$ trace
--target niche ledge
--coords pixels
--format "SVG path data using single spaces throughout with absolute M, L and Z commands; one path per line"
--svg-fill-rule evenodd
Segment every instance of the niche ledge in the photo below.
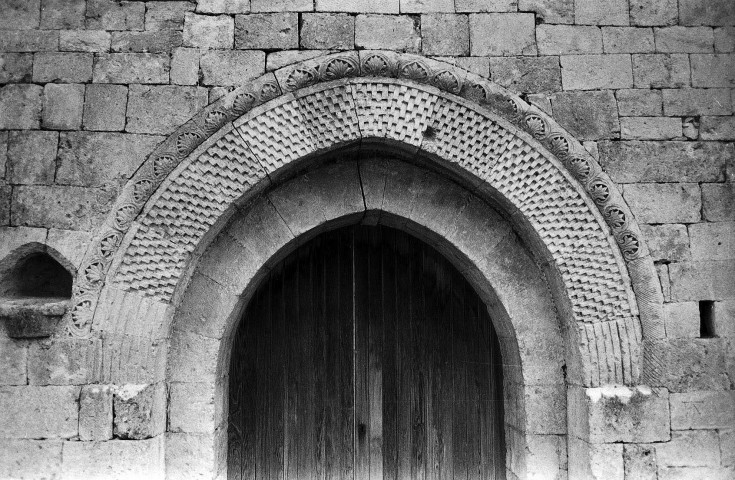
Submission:
M 70 305 L 70 299 L 62 297 L 24 297 L 22 298 L 0 298 L 0 319 L 5 322 L 8 336 L 12 338 L 40 338 L 49 337 L 56 331 L 57 327 Z

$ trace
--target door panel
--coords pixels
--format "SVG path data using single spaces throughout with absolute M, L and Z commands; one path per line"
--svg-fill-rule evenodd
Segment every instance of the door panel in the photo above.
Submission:
M 498 342 L 483 303 L 458 271 L 433 248 L 402 232 L 388 228 L 357 226 L 326 233 L 307 243 L 279 264 L 255 293 L 235 336 L 231 363 L 230 388 L 228 479 L 487 479 L 504 478 L 505 453 L 502 417 L 502 370 Z

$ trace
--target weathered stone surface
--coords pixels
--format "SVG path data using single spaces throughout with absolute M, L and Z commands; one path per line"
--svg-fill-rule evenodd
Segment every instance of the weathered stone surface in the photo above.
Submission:
M 703 212 L 704 219 L 708 221 L 735 221 L 735 184 L 729 183 L 723 184 L 702 184 L 702 190 Z
M 0 129 L 38 129 L 40 125 L 41 112 L 42 106 L 42 96 L 43 88 L 37 85 L 15 84 L 11 84 L 0 87 Z
M 561 479 L 566 477 L 567 471 L 567 454 L 566 450 L 567 446 L 566 437 L 557 435 L 541 435 L 525 434 L 525 451 L 528 474 L 528 478 L 540 478 Z
M 0 449 L 3 453 L 0 457 L 0 478 L 11 479 L 37 479 L 44 478 L 53 479 L 60 478 L 61 470 L 61 463 L 62 441 L 56 440 L 33 440 L 1 439 L 0 444 Z M 39 474 L 46 476 L 41 478 Z
M 735 474 L 735 470 L 727 467 L 709 467 L 700 466 L 678 467 L 662 467 L 659 468 L 659 480 L 685 480 L 696 479 L 719 480 L 731 480 Z
M 558 57 L 552 56 L 542 57 L 493 57 L 489 59 L 491 76 L 493 81 L 516 92 L 555 92 L 561 90 L 561 70 Z
M 32 77 L 33 55 L 20 53 L 0 53 L 0 84 L 5 83 L 9 83 L 30 82 Z
M 592 444 L 571 435 L 568 441 L 569 449 L 569 478 L 575 479 L 606 480 L 624 480 L 623 444 Z
M 602 27 L 602 36 L 605 53 L 646 53 L 655 51 L 653 33 L 652 29 L 648 28 L 620 27 Z
M 716 391 L 708 392 L 699 392 L 675 393 L 670 396 L 671 408 L 671 426 L 673 430 L 710 429 L 729 428 L 735 425 L 735 391 Z
M 111 43 L 111 33 L 101 30 L 88 30 L 82 31 L 76 30 L 60 31 L 59 44 L 59 50 L 64 51 L 91 52 L 109 52 Z
M 527 418 L 524 427 L 528 433 L 547 435 L 552 434 L 558 434 L 562 435 L 567 433 L 567 424 L 566 413 L 567 409 L 566 388 L 560 385 L 535 385 L 537 386 L 523 386 L 525 399 L 524 404 L 526 407 Z
M 40 28 L 45 29 L 71 29 L 84 28 L 85 20 L 86 0 L 42 0 L 41 9 Z
M 361 0 L 314 0 L 316 11 L 325 11 L 329 12 L 334 11 L 342 12 L 365 13 L 390 13 L 395 14 L 399 13 L 399 0 L 376 0 L 368 3 Z
M 64 229 L 76 229 L 89 230 L 107 213 L 111 199 L 102 191 L 79 187 L 61 186 L 21 186 L 13 188 L 12 199 L 12 208 L 14 224 L 21 226 L 35 226 L 52 227 Z
M 545 24 L 570 24 L 574 23 L 574 2 L 571 0 L 518 0 L 518 10 L 526 12 L 535 12 L 537 18 L 543 19 Z M 459 5 L 461 0 L 455 0 L 456 5 Z
M 220 340 L 193 333 L 186 332 L 175 335 L 172 340 L 170 357 L 168 368 L 174 373 L 168 380 L 172 382 L 187 382 L 194 378 L 203 382 L 217 382 L 216 370 L 210 360 L 219 350 Z
M 8 163 L 7 157 L 8 155 L 8 131 L 0 131 L 0 179 L 6 179 L 6 167 Z
M 700 333 L 700 314 L 698 302 L 680 302 L 676 303 L 664 303 L 664 315 L 666 332 L 667 338 L 675 339 L 680 338 L 698 338 Z
M 300 37 L 300 47 L 310 49 L 332 49 L 345 50 L 354 48 L 355 32 L 355 17 L 347 14 L 319 13 L 306 13 L 301 16 Z
M 190 480 L 205 477 L 223 465 L 227 450 L 227 441 L 226 434 L 223 430 L 213 434 L 166 433 L 166 451 L 165 449 L 167 474 L 177 479 Z
M 730 26 L 726 27 L 722 27 L 714 29 L 715 52 L 720 53 L 729 53 L 735 51 L 735 26 Z
M 654 28 L 654 34 L 657 52 L 674 53 L 713 53 L 714 36 L 712 27 L 693 27 L 671 26 L 672 27 Z
M 735 222 L 718 222 L 716 223 L 703 223 L 693 224 L 689 226 L 689 233 L 691 240 L 692 260 L 726 260 L 735 259 Z
M 155 133 L 166 134 L 170 133 L 203 108 L 207 103 L 207 94 L 206 89 L 197 87 L 175 86 L 153 86 L 131 85 L 129 91 L 126 131 L 136 133 Z
M 169 405 L 169 424 L 168 431 L 178 433 L 214 433 L 214 428 L 220 426 L 224 416 L 218 407 L 220 405 L 216 398 L 215 386 L 205 383 L 177 383 L 170 384 Z
M 671 302 L 670 282 L 669 273 L 667 264 L 655 264 L 656 271 L 662 288 L 662 292 L 664 297 L 665 302 Z
M 111 47 L 111 52 L 133 52 L 156 53 L 167 53 L 182 45 L 182 32 L 174 30 L 162 30 L 164 31 L 124 32 L 115 32 L 112 34 Z
M 283 67 L 333 52 L 334 51 L 322 50 L 282 50 L 268 53 L 266 61 L 266 71 L 273 71 Z
M 705 116 L 701 117 L 700 130 L 701 140 L 709 140 L 730 141 L 735 140 L 735 117 L 731 116 Z
M 86 86 L 85 101 L 83 115 L 84 130 L 115 131 L 120 131 L 124 129 L 128 90 L 127 86 L 122 85 L 104 84 L 92 84 Z
M 7 386 L 0 388 L 0 411 L 4 412 L 0 417 L 0 438 L 70 438 L 78 435 L 78 402 L 80 387 L 74 386 Z
M 735 153 L 733 146 L 716 144 L 708 142 L 660 142 L 624 141 L 618 142 L 604 141 L 599 143 L 600 161 L 613 181 L 621 183 L 654 182 L 718 182 L 724 180 L 724 169 L 728 158 Z
M 471 56 L 485 56 L 537 55 L 535 36 L 535 22 L 534 15 L 530 13 L 479 13 L 470 15 L 470 42 Z
M 657 90 L 635 89 L 617 90 L 615 94 L 620 116 L 656 116 L 662 114 L 662 96 L 661 92 Z
M 43 131 L 10 131 L 8 138 L 7 156 L 8 160 L 6 177 L 9 184 L 45 184 L 53 182 L 56 168 L 56 153 L 58 142 L 58 133 Z
M 678 261 L 690 259 L 689 246 L 689 239 L 686 226 L 677 224 L 649 225 L 640 225 L 643 236 L 649 248 L 653 260 Z
M 670 442 L 657 444 L 655 446 L 657 459 L 661 466 L 719 466 L 720 460 L 720 453 L 717 433 L 713 431 L 690 431 L 688 432 L 672 432 L 672 437 Z
M 34 342 L 29 346 L 28 359 L 28 380 L 31 385 L 81 385 L 95 382 L 99 380 L 101 361 L 101 340 L 54 339 L 41 342 Z
M 596 140 L 617 137 L 620 130 L 615 99 L 611 91 L 602 91 L 600 92 L 569 92 L 552 95 L 551 100 L 555 118 L 560 124 L 579 139 L 586 140 Z
M 469 43 L 469 21 L 468 17 L 464 15 L 442 14 L 429 14 L 421 16 L 422 52 L 427 55 L 468 55 L 470 46 Z M 449 36 L 448 32 L 453 32 Z
M 143 30 L 144 26 L 145 4 L 140 2 L 108 0 L 88 0 L 86 10 L 86 27 L 90 29 L 103 30 Z
M 90 233 L 71 230 L 49 229 L 46 242 L 49 246 L 57 251 L 77 269 L 81 266 L 82 259 L 90 240 Z
M 200 60 L 201 74 L 201 81 L 202 85 L 215 85 L 236 86 L 244 84 L 247 80 L 262 75 L 265 71 L 265 52 L 255 50 L 253 51 L 210 51 L 205 53 Z
M 663 26 L 676 24 L 678 19 L 678 7 L 677 0 L 630 0 L 630 19 L 632 25 L 645 26 Z
M 721 454 L 721 464 L 726 467 L 731 467 L 735 466 L 735 429 L 724 429 L 719 431 Z
M 92 78 L 92 72 L 93 56 L 89 53 L 72 53 L 40 52 L 34 55 L 33 72 L 33 78 L 34 82 L 44 83 L 48 82 L 71 83 L 79 83 L 90 82 Z
M 0 330 L 0 361 L 4 367 L 0 371 L 0 385 L 26 385 L 27 381 L 26 369 L 27 355 L 27 344 L 25 341 L 12 339 L 7 337 L 4 331 Z M 4 233 L 0 228 L 0 233 Z
M 121 184 L 130 177 L 156 145 L 164 139 L 160 136 L 114 133 L 72 132 L 61 134 L 58 161 L 57 181 L 66 185 L 101 186 L 111 183 Z
M 421 38 L 418 26 L 411 17 L 397 16 L 371 15 L 357 15 L 355 26 L 355 46 L 369 49 L 387 49 L 400 51 L 419 52 L 421 45 Z
M 662 384 L 668 388 L 672 393 L 711 390 L 725 390 L 731 387 L 728 375 L 727 344 L 725 340 L 718 338 L 709 338 L 705 339 L 670 339 L 662 350 L 662 358 L 664 369 L 661 379 Z
M 270 13 L 239 15 L 235 17 L 234 43 L 236 49 L 281 49 L 298 48 L 299 42 L 299 26 L 298 14 L 289 12 L 287 13 Z
M 169 57 L 165 54 L 131 53 L 114 53 L 110 54 L 101 54 L 96 58 L 92 80 L 96 83 L 142 83 L 146 84 L 167 83 L 169 79 Z
M 165 430 L 166 418 L 166 388 L 163 383 L 148 385 L 126 385 L 117 388 L 114 393 L 114 437 L 123 439 L 136 440 L 154 437 L 161 434 Z
M 47 84 L 44 88 L 42 125 L 45 129 L 66 130 L 75 130 L 81 127 L 84 102 L 84 85 L 78 84 Z
M 314 10 L 314 0 L 250 0 L 252 12 L 280 12 L 284 11 L 299 12 L 306 12 Z M 373 2 L 369 5 L 366 5 L 365 9 L 371 8 L 373 3 L 381 4 L 379 0 L 378 2 Z M 395 13 L 398 13 L 397 8 Z
M 146 3 L 145 25 L 145 29 L 149 31 L 166 30 L 183 30 L 184 20 L 185 14 L 194 10 L 195 6 L 201 7 L 203 5 L 201 1 L 196 5 L 191 2 L 185 1 L 155 1 Z
M 678 139 L 683 137 L 682 124 L 681 119 L 677 118 L 657 117 L 624 117 L 620 119 L 621 135 L 621 139 L 642 140 L 665 140 Z
M 562 78 L 562 85 L 565 90 L 582 90 L 632 88 L 633 82 L 631 59 L 629 55 L 617 54 L 608 54 L 604 55 L 581 55 L 561 56 Z
M 731 25 L 735 24 L 735 5 L 731 2 L 727 0 L 679 0 L 679 11 L 680 23 L 683 25 Z
M 733 111 L 731 102 L 730 91 L 727 89 L 697 89 L 693 88 L 689 89 L 663 89 L 664 114 L 668 116 L 688 116 L 711 115 L 730 115 Z
M 86 442 L 67 442 L 63 444 L 62 461 L 63 478 L 88 479 L 139 479 L 162 480 L 164 453 L 163 436 L 151 439 L 135 441 L 118 440 Z
M 219 49 L 232 49 L 234 40 L 234 20 L 231 16 L 225 15 L 212 16 L 206 15 L 198 15 L 194 13 L 188 12 L 185 14 L 183 42 L 184 46 Z
M 452 57 L 433 57 L 439 60 L 452 64 L 473 73 L 486 76 L 490 70 L 489 64 L 490 62 L 488 57 Z
M 538 45 L 539 54 L 544 55 L 592 54 L 597 53 L 602 53 L 603 49 L 602 35 L 599 27 L 593 26 L 549 25 L 542 24 L 536 27 L 536 37 Z
M 715 334 L 719 337 L 723 337 L 731 339 L 735 339 L 735 301 L 731 300 L 727 300 L 725 301 L 715 302 Z M 732 349 L 732 344 L 730 346 Z
M 26 52 L 49 51 L 57 51 L 59 44 L 59 32 L 45 30 L 41 31 L 7 30 L 0 36 L 0 51 L 5 52 Z
M 623 195 L 639 222 L 648 223 L 690 223 L 700 221 L 701 197 L 699 185 L 690 183 L 668 184 L 646 184 L 642 183 L 623 186 Z
M 455 13 L 455 0 L 400 0 L 400 7 L 401 13 L 434 13 L 441 12 L 448 13 L 448 12 Z M 496 0 L 494 3 L 498 4 L 501 3 Z
M 575 23 L 579 24 L 594 25 L 629 25 L 628 2 L 624 0 L 588 0 L 583 2 L 575 2 Z
M 727 260 L 725 261 L 706 261 L 678 263 L 669 265 L 670 270 L 672 290 L 672 297 L 675 301 L 698 300 L 715 300 L 732 299 L 735 295 L 735 261 Z
M 6 186 L 2 185 L 0 188 L 0 226 L 5 226 L 10 224 L 11 198 L 11 194 L 12 190 L 10 186 Z
M 636 88 L 677 88 L 688 86 L 690 82 L 690 74 L 689 59 L 686 54 L 637 54 L 632 56 L 634 84 Z
M 624 446 L 623 458 L 624 460 L 624 469 L 625 473 L 628 478 L 634 478 L 640 480 L 658 480 L 655 450 L 653 446 L 647 445 L 628 444 Z
M 6 0 L 3 4 L 3 14 L 0 20 L 0 29 L 6 30 L 21 29 L 33 29 L 39 27 L 40 17 L 40 0 Z
M 727 87 L 731 88 L 735 87 L 735 56 L 722 54 L 694 54 L 690 56 L 692 76 L 692 86 L 697 87 Z
M 246 13 L 250 12 L 250 0 L 200 0 L 197 4 L 196 8 L 197 12 L 213 14 L 225 13 L 232 14 Z
M 85 441 L 91 441 L 108 440 L 112 438 L 113 434 L 113 388 L 108 385 L 84 385 L 81 390 L 80 398 L 79 431 L 80 440 Z
M 182 48 L 174 49 L 171 62 L 170 79 L 170 83 L 176 85 L 197 85 L 199 80 L 199 70 L 200 54 L 199 49 L 193 48 Z

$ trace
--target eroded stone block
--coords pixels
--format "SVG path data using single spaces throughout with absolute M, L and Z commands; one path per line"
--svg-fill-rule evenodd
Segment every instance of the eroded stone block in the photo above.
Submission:
M 41 5 L 40 29 L 66 29 L 70 30 L 84 28 L 85 20 L 86 0 L 42 0 Z
M 198 15 L 194 13 L 188 12 L 185 15 L 183 41 L 185 46 L 192 47 L 230 49 L 233 47 L 234 37 L 234 20 L 231 16 L 225 15 L 212 16 L 206 15 Z
M 357 15 L 355 26 L 355 46 L 370 49 L 384 49 L 413 52 L 419 52 L 421 44 L 421 40 L 419 28 L 411 17 L 403 16 L 364 15 Z
M 561 72 L 558 57 L 549 56 L 541 57 L 494 57 L 489 59 L 490 65 L 491 78 L 499 84 L 516 92 L 555 92 L 561 90 Z
M 679 261 L 690 259 L 689 244 L 689 238 L 686 226 L 679 224 L 645 225 L 646 224 L 640 224 L 641 230 L 649 248 L 652 260 Z
M 636 88 L 678 88 L 690 85 L 690 72 L 689 59 L 686 54 L 634 54 L 632 57 L 634 84 Z
M 108 0 L 88 0 L 86 10 L 86 27 L 90 29 L 107 30 L 143 30 L 144 26 L 145 4 L 140 2 Z
M 583 90 L 633 88 L 633 80 L 631 59 L 629 55 L 619 54 L 608 54 L 604 55 L 570 55 L 561 57 L 562 77 L 562 85 L 565 90 Z
M 298 48 L 299 38 L 298 13 L 286 12 L 288 13 L 270 13 L 239 15 L 235 16 L 234 35 L 235 49 L 281 49 Z
M 620 129 L 615 99 L 611 91 L 603 91 L 599 92 L 568 92 L 551 95 L 551 101 L 554 114 L 557 121 L 579 139 L 588 140 L 595 140 L 618 137 Z
M 346 14 L 326 13 L 309 13 L 301 15 L 300 40 L 300 44 L 301 48 L 313 49 L 332 49 L 345 50 L 354 48 L 355 32 L 355 17 Z
M 111 54 L 101 54 L 96 58 L 92 80 L 96 83 L 112 83 L 127 84 L 142 83 L 146 84 L 169 83 L 169 57 L 165 54 L 135 53 L 113 53 Z
M 114 392 L 114 429 L 113 433 L 116 438 L 132 440 L 137 440 L 149 438 L 162 434 L 165 430 L 166 418 L 166 387 L 162 382 L 157 384 L 125 385 L 116 388 Z
M 729 428 L 735 425 L 735 391 L 699 391 L 697 392 L 675 393 L 670 395 L 671 409 L 671 430 L 712 429 Z
M 537 55 L 537 48 L 535 38 L 535 19 L 533 13 L 479 13 L 470 15 L 470 40 L 471 56 L 485 56 Z
M 101 340 L 54 339 L 46 341 L 32 343 L 29 348 L 28 361 L 28 378 L 30 384 L 41 385 L 81 385 L 98 381 L 101 368 Z
M 37 85 L 19 84 L 11 84 L 0 87 L 0 129 L 38 129 L 40 125 L 43 87 Z
M 662 223 L 691 223 L 700 221 L 702 203 L 699 185 L 690 183 L 668 184 L 655 183 L 647 184 L 629 184 L 623 187 L 623 195 L 634 214 L 640 222 L 657 224 Z
M 47 84 L 44 88 L 42 125 L 45 129 L 66 130 L 75 130 L 81 127 L 84 102 L 84 85 L 78 84 Z
M 205 53 L 200 59 L 201 75 L 201 85 L 213 85 L 236 86 L 242 85 L 248 80 L 265 73 L 265 53 L 257 50 L 237 51 L 218 51 L 214 50 Z
M 0 53 L 0 83 L 10 83 L 31 82 L 32 77 L 33 55 L 24 53 Z
M 74 386 L 25 386 L 0 386 L 0 409 L 3 413 L 0 417 L 0 437 L 5 438 L 47 439 L 52 438 L 70 438 L 78 435 L 78 403 L 80 387 Z
M 93 441 L 108 440 L 112 438 L 113 434 L 113 387 L 106 385 L 86 385 L 82 387 L 80 398 L 79 429 L 79 436 L 82 441 Z
M 135 133 L 152 134 L 168 134 L 180 126 L 208 104 L 206 89 L 197 87 L 177 86 L 156 86 L 130 85 L 129 90 L 126 131 Z
M 34 440 L 0 439 L 0 477 L 8 479 L 37 479 L 41 473 L 50 479 L 60 478 L 61 470 L 61 456 L 63 442 L 56 440 Z
M 58 142 L 58 132 L 40 131 L 9 131 L 7 154 L 8 159 L 7 172 L 7 182 L 13 184 L 44 184 L 53 182 L 56 168 L 56 153 Z
M 67 442 L 63 444 L 62 470 L 65 477 L 80 479 L 103 478 L 160 480 L 164 479 L 164 453 L 163 436 L 151 439 L 134 441 L 114 440 L 109 441 Z

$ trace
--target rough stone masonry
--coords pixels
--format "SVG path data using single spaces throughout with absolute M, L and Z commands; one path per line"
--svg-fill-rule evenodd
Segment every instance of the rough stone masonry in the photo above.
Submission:
M 569 383 L 558 401 L 545 406 L 559 431 L 524 438 L 525 445 L 508 442 L 507 478 L 692 479 L 735 479 L 735 2 L 729 0 L 163 0 L 0 0 L 0 478 L 226 478 L 226 460 L 214 453 L 228 450 L 221 431 L 205 431 L 206 419 L 222 419 L 222 381 L 211 391 L 195 387 L 210 371 L 186 383 L 167 377 L 165 364 L 152 366 L 148 375 L 117 377 L 109 373 L 125 353 L 140 347 L 132 335 L 115 344 L 105 335 L 71 339 L 62 329 L 72 282 L 78 282 L 83 259 L 128 181 L 157 147 L 198 112 L 258 76 L 326 54 L 377 49 L 418 55 L 452 64 L 504 87 L 553 118 L 597 160 L 635 216 L 656 269 L 663 300 L 663 336 L 655 342 L 662 369 L 656 384 L 594 386 Z M 190 343 L 195 351 L 218 352 L 220 343 L 205 335 Z M 534 456 L 549 468 L 534 471 L 521 464 Z M 165 332 L 156 354 L 164 359 L 170 332 Z M 113 292 L 109 316 L 118 315 Z M 144 306 L 127 316 L 144 315 Z

